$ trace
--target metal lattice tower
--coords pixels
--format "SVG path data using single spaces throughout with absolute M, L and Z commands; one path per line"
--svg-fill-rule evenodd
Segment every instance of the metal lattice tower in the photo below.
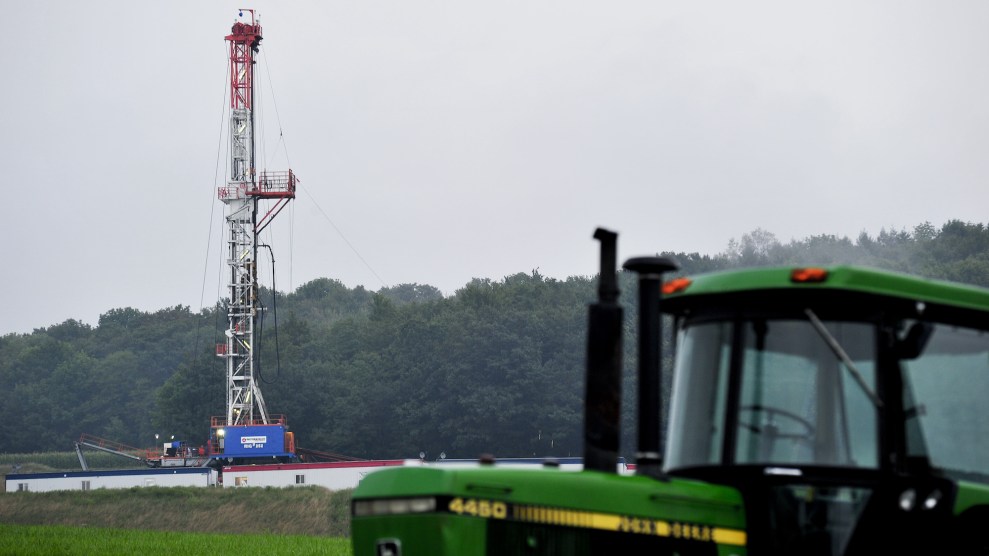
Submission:
M 255 172 L 254 108 L 254 59 L 262 39 L 261 27 L 253 10 L 242 10 L 250 13 L 251 24 L 237 21 L 225 39 L 229 42 L 230 84 L 230 178 L 226 185 L 219 188 L 218 197 L 226 205 L 228 285 L 227 313 L 228 321 L 225 344 L 217 345 L 217 355 L 225 359 L 227 374 L 226 425 L 269 424 L 269 415 L 255 376 L 257 357 L 255 331 L 260 309 L 257 276 L 258 234 L 295 196 L 296 179 L 291 170 L 280 172 Z M 258 221 L 259 202 L 264 199 L 274 201 L 274 206 Z

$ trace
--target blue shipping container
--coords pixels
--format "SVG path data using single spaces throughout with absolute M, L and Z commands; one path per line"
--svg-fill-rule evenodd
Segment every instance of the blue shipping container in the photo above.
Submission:
M 224 444 L 223 455 L 230 457 L 249 457 L 279 455 L 287 455 L 285 448 L 285 425 L 255 425 L 253 426 L 244 426 L 226 427 L 224 433 L 225 440 Z

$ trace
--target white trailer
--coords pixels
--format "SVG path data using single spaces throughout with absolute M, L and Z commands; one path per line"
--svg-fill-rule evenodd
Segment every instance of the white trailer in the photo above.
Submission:
M 432 466 L 455 467 L 475 467 L 482 464 L 477 460 L 461 460 L 445 459 L 434 461 L 424 461 L 417 459 L 407 460 L 377 460 L 346 462 L 224 466 L 223 471 L 223 487 L 268 487 L 319 486 L 334 490 L 355 488 L 368 473 L 394 466 Z M 498 459 L 493 465 L 517 468 L 539 468 L 548 465 L 554 465 L 565 471 L 580 471 L 583 467 L 581 458 L 561 458 L 557 460 L 549 460 L 538 458 Z M 621 458 L 618 472 L 625 474 L 630 472 Z
M 404 460 L 372 460 L 349 462 L 227 466 L 223 468 L 223 486 L 228 487 L 266 487 L 319 486 L 334 490 L 353 488 L 369 473 L 392 466 L 401 466 Z
M 146 469 L 58 472 L 22 474 L 10 474 L 6 476 L 6 489 L 7 493 L 20 491 L 41 492 L 68 490 L 89 490 L 102 488 L 113 489 L 121 489 L 135 487 L 168 487 L 183 486 L 202 487 L 215 486 L 217 482 L 217 471 L 209 468 L 169 468 L 167 469 Z

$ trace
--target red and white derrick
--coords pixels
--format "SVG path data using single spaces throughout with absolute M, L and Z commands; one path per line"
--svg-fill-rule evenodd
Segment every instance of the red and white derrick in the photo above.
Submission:
M 253 10 L 241 10 L 250 13 L 250 23 L 237 21 L 225 38 L 229 45 L 230 81 L 230 115 L 229 128 L 230 154 L 229 181 L 218 189 L 218 197 L 226 205 L 228 285 L 227 314 L 228 322 L 225 343 L 217 345 L 217 355 L 225 359 L 227 375 L 226 426 L 272 424 L 255 375 L 257 358 L 255 332 L 260 310 L 257 275 L 258 234 L 295 196 L 297 178 L 291 170 L 278 172 L 256 171 L 254 124 L 254 79 L 255 59 L 262 37 L 261 25 Z M 258 220 L 259 204 L 263 199 L 274 203 Z

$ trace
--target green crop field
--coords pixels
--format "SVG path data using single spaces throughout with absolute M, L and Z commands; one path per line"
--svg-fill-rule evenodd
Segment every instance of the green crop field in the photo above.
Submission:
M 81 528 L 62 526 L 32 526 L 0 524 L 0 554 L 23 555 L 58 555 L 171 554 L 235 554 L 298 555 L 317 554 L 335 556 L 349 556 L 351 552 L 350 541 L 345 538 L 263 534 L 220 534 L 93 528 Z
M 308 486 L 279 489 L 267 488 L 236 488 L 154 487 L 35 493 L 31 492 L 13 492 L 0 495 L 0 523 L 23 525 L 61 525 L 83 528 L 130 529 L 245 535 L 255 534 L 304 535 L 316 537 L 344 537 L 349 534 L 350 516 L 350 490 L 332 492 L 324 488 Z

